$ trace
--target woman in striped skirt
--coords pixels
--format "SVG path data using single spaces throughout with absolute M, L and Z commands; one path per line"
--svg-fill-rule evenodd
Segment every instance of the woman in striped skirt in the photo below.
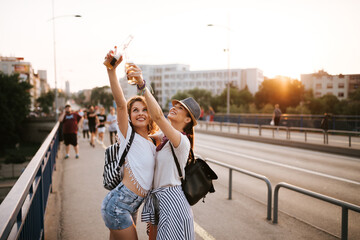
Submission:
M 173 106 L 170 110 L 168 117 L 166 119 L 159 105 L 151 93 L 146 87 L 146 82 L 142 78 L 141 70 L 136 65 L 128 70 L 128 77 L 135 77 L 138 85 L 138 93 L 145 96 L 148 106 L 148 110 L 151 117 L 156 123 L 161 130 L 161 133 L 153 136 L 156 140 L 157 144 L 155 161 L 156 163 L 154 175 L 153 188 L 154 188 L 145 201 L 142 214 L 142 221 L 150 223 L 150 239 L 156 239 L 160 240 L 165 239 L 174 240 L 195 239 L 193 215 L 192 210 L 182 190 L 180 177 L 175 162 L 170 145 L 172 145 L 176 156 L 181 167 L 182 175 L 185 176 L 184 169 L 188 161 L 190 150 L 194 144 L 194 132 L 193 127 L 197 124 L 197 120 L 200 115 L 200 107 L 196 101 L 192 98 L 187 98 L 181 101 L 175 100 L 172 101 Z

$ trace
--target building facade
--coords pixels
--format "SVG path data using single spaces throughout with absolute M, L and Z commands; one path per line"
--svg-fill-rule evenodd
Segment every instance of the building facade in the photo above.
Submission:
M 177 64 L 170 64 L 166 65 L 140 65 L 144 79 L 146 79 L 148 85 L 153 85 L 153 90 L 158 99 L 159 104 L 164 108 L 168 108 L 167 104 L 178 91 L 190 90 L 195 88 L 208 90 L 215 96 L 221 94 L 226 87 L 228 82 L 240 89 L 244 89 L 246 86 L 252 94 L 256 93 L 262 81 L 264 80 L 263 73 L 260 69 L 255 68 L 247 69 L 230 69 L 191 71 L 189 65 Z M 126 98 L 128 98 L 136 93 L 136 87 L 131 86 L 124 80 L 120 80 Z
M 327 94 L 332 94 L 340 100 L 348 98 L 349 94 L 353 92 L 360 87 L 360 74 L 349 74 L 345 75 L 341 74 L 337 75 L 331 75 L 321 69 L 319 72 L 310 74 L 301 74 L 301 82 L 303 83 L 306 90 L 312 89 L 315 97 L 319 97 L 323 96 Z

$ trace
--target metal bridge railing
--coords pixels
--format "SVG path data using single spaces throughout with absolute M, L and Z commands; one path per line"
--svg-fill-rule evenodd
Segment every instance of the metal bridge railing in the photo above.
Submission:
M 278 201 L 279 189 L 282 187 L 286 188 L 290 190 L 295 191 L 320 200 L 328 202 L 341 207 L 342 209 L 341 233 L 341 238 L 342 240 L 346 240 L 348 237 L 348 211 L 349 209 L 357 212 L 360 213 L 360 206 L 359 206 L 343 201 L 318 193 L 302 188 L 286 183 L 282 182 L 275 186 L 274 193 L 274 197 L 273 218 L 273 222 L 275 225 L 278 221 Z
M 59 123 L 57 123 L 39 149 L 17 181 L 1 204 L 0 207 L 0 240 L 11 239 L 44 239 L 44 219 L 45 211 L 49 194 L 52 188 L 52 176 L 55 166 L 55 162 L 59 144 L 59 136 L 58 132 L 59 128 Z
M 264 176 L 239 168 L 211 159 L 207 158 L 202 158 L 206 161 L 229 169 L 229 195 L 228 199 L 231 200 L 232 198 L 232 171 L 235 171 L 261 180 L 265 182 L 267 186 L 267 220 L 271 220 L 271 216 L 272 198 L 272 187 L 270 182 L 268 178 Z M 201 156 L 196 155 L 199 157 Z
M 268 130 L 272 130 L 272 138 L 275 138 L 275 131 L 282 131 L 286 132 L 286 140 L 291 140 L 291 134 L 297 132 L 304 133 L 304 142 L 308 142 L 308 133 L 317 133 L 321 135 L 323 140 L 322 139 L 323 144 L 329 145 L 329 135 L 343 136 L 348 138 L 348 146 L 352 148 L 352 137 L 360 138 L 360 132 L 352 131 L 331 130 L 325 131 L 323 129 L 313 128 L 294 127 L 278 126 L 265 125 L 249 124 L 238 123 L 220 122 L 211 122 L 199 121 L 199 128 L 207 130 L 217 130 L 221 132 L 225 132 L 227 128 L 227 132 L 231 133 L 231 128 L 237 128 L 237 134 L 240 134 L 241 128 L 247 128 L 247 135 L 250 135 L 250 130 L 255 129 L 257 133 L 254 133 L 259 136 L 262 136 L 263 130 L 267 129 Z

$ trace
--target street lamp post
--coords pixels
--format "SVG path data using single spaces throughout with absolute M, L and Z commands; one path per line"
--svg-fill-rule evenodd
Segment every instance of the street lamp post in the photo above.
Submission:
M 231 30 L 229 26 L 230 26 L 230 19 L 228 16 L 228 26 L 223 26 L 211 24 L 206 25 L 210 27 L 214 26 L 221 27 L 228 29 L 227 30 L 227 50 L 226 48 L 227 54 L 227 62 L 228 74 L 227 88 L 227 116 L 229 119 L 230 109 L 230 89 L 231 77 L 230 60 L 230 32 Z
M 54 60 L 54 72 L 55 90 L 55 112 L 55 117 L 56 123 L 58 120 L 58 105 L 57 107 L 58 97 L 57 81 L 56 64 L 56 47 L 55 28 L 55 19 L 65 17 L 81 17 L 81 15 L 66 15 L 54 17 L 54 0 L 52 2 L 52 16 L 53 16 L 50 20 L 52 21 L 53 25 L 53 42 Z

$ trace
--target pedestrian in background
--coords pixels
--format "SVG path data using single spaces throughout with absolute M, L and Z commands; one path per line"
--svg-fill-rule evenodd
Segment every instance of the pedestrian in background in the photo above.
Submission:
M 320 127 L 326 132 L 327 131 L 328 131 L 329 124 L 328 126 L 329 115 L 326 113 L 324 113 L 323 119 L 322 119 Z
M 73 145 L 76 154 L 76 158 L 79 158 L 79 148 L 77 140 L 77 134 L 79 127 L 82 123 L 82 118 L 78 113 L 74 112 L 73 113 L 71 107 L 69 104 L 65 106 L 65 110 L 61 116 L 60 115 L 59 121 L 63 123 L 63 131 L 65 147 L 66 154 L 65 159 L 69 158 L 70 145 Z
M 103 107 L 100 108 L 100 112 L 97 116 L 99 121 L 98 127 L 97 125 L 98 138 L 100 142 L 100 144 L 103 144 L 104 136 L 105 132 L 105 128 L 106 118 L 107 118 L 105 114 L 105 108 Z
M 110 143 L 111 145 L 115 143 L 116 141 L 115 139 L 117 131 L 116 125 L 117 127 L 117 118 L 115 113 L 115 109 L 114 107 L 110 107 L 110 112 L 107 116 L 107 122 L 105 123 L 109 124 L 108 129 L 110 137 Z
M 282 114 L 282 113 L 279 107 L 279 104 L 275 104 L 275 108 L 273 112 L 272 120 L 274 121 L 274 125 L 277 126 L 279 126 Z
M 90 139 L 90 145 L 93 147 L 95 147 L 96 128 L 96 124 L 97 125 L 99 121 L 96 113 L 93 106 L 90 106 L 87 114 L 89 123 Z
M 85 112 L 83 119 L 82 129 L 83 133 L 83 138 L 85 139 L 89 139 L 89 121 L 86 113 Z

